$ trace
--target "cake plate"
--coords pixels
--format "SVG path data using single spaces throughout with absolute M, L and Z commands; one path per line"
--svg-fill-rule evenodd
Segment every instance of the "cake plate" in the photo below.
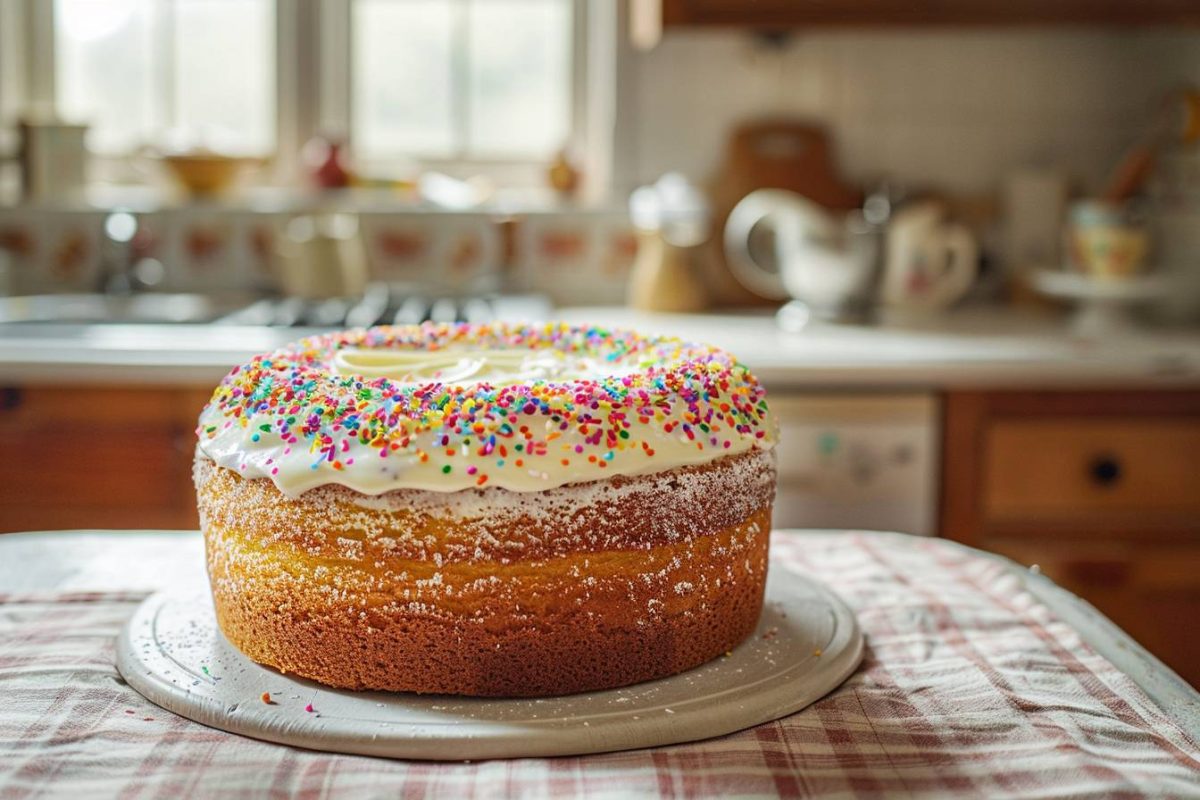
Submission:
M 202 724 L 258 739 L 317 750 L 409 759 L 452 760 L 553 756 L 605 752 L 685 742 L 721 735 L 793 714 L 838 687 L 861 663 L 864 644 L 855 616 L 837 596 L 819 584 L 773 563 L 770 569 L 764 608 L 755 634 L 729 654 L 684 673 L 615 690 L 533 699 L 500 699 L 335 690 L 253 663 L 232 646 L 217 629 L 210 596 L 203 587 L 175 588 L 146 598 L 124 627 L 118 640 L 117 667 L 128 683 L 151 702 Z
M 1136 327 L 1132 313 L 1133 307 L 1164 300 L 1174 289 L 1173 283 L 1161 274 L 1144 275 L 1104 280 L 1063 269 L 1039 269 L 1032 274 L 1032 285 L 1039 292 L 1051 298 L 1072 301 L 1078 305 L 1070 324 L 1074 334 L 1089 338 L 1097 338 L 1124 333 Z

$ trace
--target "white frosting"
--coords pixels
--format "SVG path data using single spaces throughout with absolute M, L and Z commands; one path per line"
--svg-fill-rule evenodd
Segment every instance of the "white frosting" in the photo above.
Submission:
M 610 409 L 588 405 L 582 409 L 597 420 L 593 425 L 574 417 L 569 425 L 519 401 L 493 415 L 494 407 L 465 430 L 435 424 L 418 431 L 402 413 L 389 431 L 405 434 L 400 443 L 364 442 L 349 429 L 313 437 L 279 431 L 279 407 L 252 411 L 244 398 L 262 385 L 257 375 L 236 401 L 246 413 L 231 414 L 213 401 L 201 414 L 199 450 L 207 458 L 248 478 L 270 478 L 284 494 L 293 497 L 320 485 L 340 484 L 370 496 L 405 488 L 448 493 L 484 485 L 525 492 L 622 475 L 642 475 L 774 446 L 778 427 L 768 411 L 752 430 L 737 430 L 718 410 L 720 402 L 700 407 L 710 412 L 706 432 L 697 423 L 696 407 L 664 391 L 673 402 L 644 404 L 637 410 L 614 405 L 626 413 L 620 438 L 608 438 Z M 576 396 L 573 380 L 629 376 L 644 369 L 644 355 L 606 358 L 538 348 L 478 348 L 453 346 L 430 350 L 344 347 L 329 353 L 326 380 L 341 380 L 337 390 L 350 394 L 354 377 L 402 386 L 504 386 L 542 381 L 541 389 L 566 403 Z M 304 420 L 317 406 L 300 403 L 294 417 Z M 730 380 L 740 384 L 746 378 L 737 366 Z M 238 375 L 235 370 L 218 391 L 225 390 Z
M 448 385 L 463 386 L 482 384 L 501 386 L 534 381 L 565 381 L 626 375 L 636 371 L 637 367 L 626 360 L 607 362 L 596 358 L 550 349 L 539 350 L 461 347 L 451 347 L 438 350 L 424 350 L 342 349 L 333 356 L 332 370 L 335 374 L 368 378 L 384 377 L 401 384 L 416 385 L 438 382 Z

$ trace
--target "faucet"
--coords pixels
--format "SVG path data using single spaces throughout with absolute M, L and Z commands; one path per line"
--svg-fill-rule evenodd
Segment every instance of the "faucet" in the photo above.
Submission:
M 149 289 L 161 282 L 165 272 L 160 261 L 147 257 L 138 257 L 138 248 L 135 240 L 141 228 L 138 218 L 130 211 L 118 210 L 110 213 L 104 219 L 98 286 L 98 291 L 105 294 L 126 296 Z

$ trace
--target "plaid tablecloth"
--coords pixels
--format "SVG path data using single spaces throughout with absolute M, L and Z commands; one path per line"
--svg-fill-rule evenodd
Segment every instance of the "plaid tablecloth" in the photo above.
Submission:
M 784 565 L 828 583 L 858 614 L 869 644 L 863 666 L 841 688 L 803 712 L 746 731 L 698 743 L 584 757 L 455 763 L 419 763 L 325 754 L 250 740 L 201 726 L 153 706 L 125 685 L 113 666 L 114 636 L 150 587 L 167 585 L 199 567 L 199 541 L 194 535 L 157 538 L 116 533 L 101 537 L 0 537 L 0 797 L 269 797 L 724 796 L 805 796 L 861 797 L 918 795 L 1055 797 L 1098 796 L 1200 797 L 1200 750 L 1195 739 L 1124 673 L 1082 640 L 1080 634 L 1041 602 L 1015 568 L 944 541 L 885 534 L 777 532 L 772 550 Z M 1196 620 L 1180 620 L 1181 635 L 1195 635 Z

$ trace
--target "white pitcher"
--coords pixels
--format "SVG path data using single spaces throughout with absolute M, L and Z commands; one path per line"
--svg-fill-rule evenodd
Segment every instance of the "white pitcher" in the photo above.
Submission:
M 978 270 L 979 248 L 974 236 L 965 225 L 948 221 L 943 206 L 934 202 L 920 202 L 901 207 L 893 216 L 887 231 L 885 265 L 881 298 L 885 307 L 896 311 L 921 313 L 939 310 L 948 307 L 967 293 L 975 279 Z

